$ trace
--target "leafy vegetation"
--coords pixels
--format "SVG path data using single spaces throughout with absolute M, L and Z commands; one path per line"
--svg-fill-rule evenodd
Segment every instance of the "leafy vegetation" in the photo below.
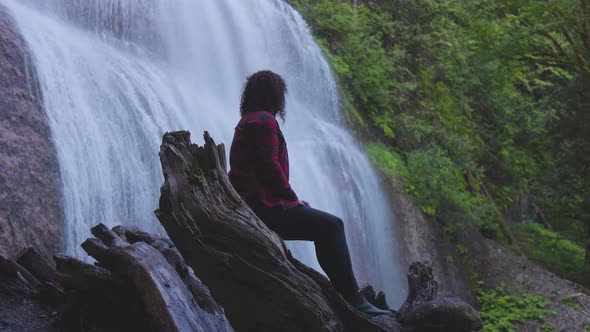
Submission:
M 341 89 L 343 105 L 350 123 L 362 135 L 372 141 L 366 147 L 369 157 L 388 176 L 402 180 L 423 211 L 442 223 L 448 234 L 468 223 L 475 225 L 491 237 L 562 276 L 590 287 L 590 131 L 586 127 L 590 120 L 590 0 L 473 0 L 403 0 L 362 2 L 355 6 L 351 0 L 294 0 L 332 65 Z M 540 295 L 515 296 L 498 289 L 477 291 L 486 331 L 514 331 L 513 325 L 530 320 L 542 321 L 549 313 L 547 300 Z M 457 242 L 457 250 L 464 260 L 469 260 L 465 246 Z M 478 279 L 472 263 L 468 265 L 474 280 Z M 552 331 L 553 327 L 546 322 L 541 330 Z
M 542 294 L 525 294 L 521 296 L 510 295 L 506 293 L 502 286 L 488 291 L 478 290 L 478 300 L 481 307 L 480 314 L 484 322 L 484 331 L 489 332 L 512 332 L 517 330 L 513 327 L 515 323 L 524 323 L 530 320 L 536 320 L 542 323 L 546 316 L 555 313 L 547 309 L 549 303 Z M 544 323 L 541 331 L 554 331 L 554 327 L 550 324 Z
M 378 165 L 379 168 L 387 175 L 391 178 L 404 178 L 408 176 L 407 168 L 406 167 L 405 162 L 401 159 L 400 155 L 383 144 L 381 143 L 369 143 L 366 147 L 367 154 L 374 164 Z
M 580 304 L 574 298 L 570 297 L 566 297 L 560 302 L 576 310 L 580 310 L 581 308 Z
M 515 232 L 528 256 L 545 266 L 551 266 L 554 271 L 561 275 L 570 279 L 581 283 L 585 282 L 584 278 L 590 274 L 590 268 L 584 262 L 584 257 L 585 251 L 581 246 L 574 242 L 564 238 L 557 233 L 546 229 L 542 225 L 534 223 L 527 223 L 518 226 Z
M 590 286 L 590 131 L 586 127 L 590 119 L 590 0 L 479 0 L 469 1 L 447 0 L 403 0 L 362 2 L 355 6 L 351 0 L 293 0 L 332 64 L 342 91 L 343 103 L 348 119 L 358 132 L 372 141 L 366 148 L 370 158 L 388 175 L 402 179 L 423 210 L 452 230 L 470 222 L 500 242 L 524 253 L 553 272 Z

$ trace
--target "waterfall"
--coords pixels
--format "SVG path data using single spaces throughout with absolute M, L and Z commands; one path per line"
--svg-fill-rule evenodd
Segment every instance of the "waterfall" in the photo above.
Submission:
M 202 143 L 201 133 L 207 129 L 215 140 L 229 145 L 239 118 L 239 96 L 247 75 L 262 69 L 270 69 L 283 76 L 288 84 L 287 119 L 282 126 L 289 147 L 292 186 L 301 198 L 309 201 L 313 207 L 335 214 L 344 220 L 354 267 L 360 284 L 369 282 L 386 293 L 390 304 L 399 305 L 405 294 L 405 284 L 393 215 L 386 196 L 379 186 L 377 175 L 346 127 L 341 112 L 336 84 L 329 65 L 300 15 L 282 0 L 55 0 L 6 0 L 2 3 L 8 8 L 30 50 L 36 77 L 54 140 L 62 179 L 66 252 L 81 258 L 86 256 L 78 245 L 90 235 L 89 228 L 97 223 L 135 225 L 149 232 L 165 233 L 152 212 L 158 206 L 159 188 L 163 181 L 157 153 L 163 132 L 184 129 L 193 132 L 193 142 Z M 295 256 L 320 271 L 312 244 L 308 242 L 288 243 Z

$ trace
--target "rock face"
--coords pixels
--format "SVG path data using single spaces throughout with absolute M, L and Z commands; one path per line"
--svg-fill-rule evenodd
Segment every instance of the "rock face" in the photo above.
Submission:
M 392 181 L 390 185 L 392 198 L 391 200 L 396 217 L 403 251 L 406 262 L 421 261 L 428 261 L 436 273 L 435 277 L 440 283 L 439 293 L 443 296 L 455 295 L 467 300 L 470 304 L 475 304 L 475 292 L 466 269 L 463 264 L 452 243 L 445 238 L 440 225 L 426 217 L 412 201 L 400 182 Z
M 47 120 L 41 108 L 41 98 L 36 88 L 29 85 L 32 73 L 26 47 L 19 35 L 13 21 L 4 8 L 0 4 L 0 226 L 0 255 L 14 257 L 23 247 L 33 247 L 48 258 L 62 248 L 62 210 L 60 200 L 58 167 Z
M 550 302 L 548 309 L 556 312 L 555 316 L 549 315 L 544 320 L 554 325 L 557 331 L 585 331 L 585 326 L 590 325 L 590 291 L 575 283 L 561 278 L 529 261 L 503 248 L 498 244 L 484 237 L 475 229 L 467 227 L 456 235 L 459 242 L 465 245 L 467 254 L 474 264 L 474 269 L 487 288 L 494 288 L 503 284 L 507 292 L 514 294 L 543 294 Z M 440 225 L 424 216 L 405 191 L 402 183 L 391 184 L 392 202 L 399 226 L 399 232 L 405 257 L 409 261 L 429 261 L 435 274 L 435 278 L 440 281 L 439 294 L 446 295 L 456 294 L 465 299 L 472 305 L 476 304 L 475 292 L 466 268 L 451 242 L 445 238 Z M 540 331 L 539 322 L 531 321 L 517 327 L 517 331 Z

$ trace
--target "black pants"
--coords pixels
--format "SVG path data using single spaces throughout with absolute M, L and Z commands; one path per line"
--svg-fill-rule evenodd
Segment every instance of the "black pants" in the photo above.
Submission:
M 341 219 L 328 213 L 306 206 L 301 205 L 296 207 L 285 209 L 278 207 L 271 208 L 259 205 L 253 205 L 252 208 L 255 213 L 267 226 L 278 234 L 285 240 L 306 240 L 314 242 L 318 261 L 321 266 L 338 292 L 346 298 L 359 289 L 353 272 L 343 224 Z

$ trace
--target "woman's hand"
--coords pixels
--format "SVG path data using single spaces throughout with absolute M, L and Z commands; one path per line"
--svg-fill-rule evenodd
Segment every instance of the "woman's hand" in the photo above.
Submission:
M 309 202 L 308 202 L 304 200 L 300 200 L 297 202 L 301 205 L 308 206 L 310 206 Z

